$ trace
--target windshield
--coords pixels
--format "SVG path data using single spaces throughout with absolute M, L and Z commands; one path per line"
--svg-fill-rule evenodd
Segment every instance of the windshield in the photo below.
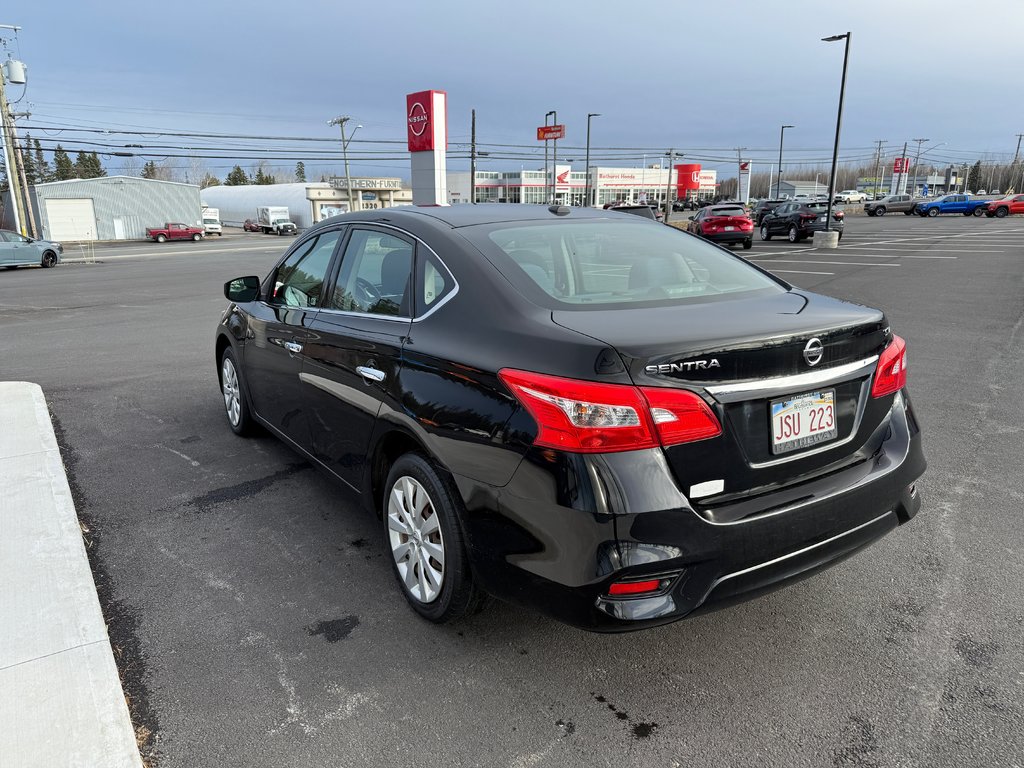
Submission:
M 204 224 L 218 224 L 219 222 L 217 219 L 213 218 L 204 218 L 203 221 Z
M 722 217 L 727 216 L 745 216 L 746 214 L 743 208 L 739 207 L 725 207 L 723 208 L 714 208 L 709 212 L 709 216 L 718 216 Z
M 603 221 L 530 223 L 518 226 L 486 225 L 465 228 L 461 231 L 525 297 L 553 309 L 587 309 L 646 306 L 664 306 L 712 300 L 755 292 L 783 292 L 786 287 L 734 255 L 674 228 L 608 220 Z

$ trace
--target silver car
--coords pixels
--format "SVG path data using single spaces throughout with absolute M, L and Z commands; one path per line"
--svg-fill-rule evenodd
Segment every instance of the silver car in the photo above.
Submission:
M 10 269 L 25 265 L 39 265 L 45 268 L 52 267 L 59 263 L 64 247 L 59 243 L 43 240 L 36 240 L 8 230 L 0 230 L 0 266 Z

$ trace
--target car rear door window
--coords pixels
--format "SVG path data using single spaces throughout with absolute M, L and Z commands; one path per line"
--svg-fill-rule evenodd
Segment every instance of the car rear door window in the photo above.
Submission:
M 272 302 L 284 305 L 304 308 L 321 306 L 322 288 L 333 254 L 341 235 L 341 230 L 331 230 L 314 236 L 299 245 L 277 269 L 273 278 Z
M 409 293 L 412 272 L 414 247 L 412 242 L 393 233 L 363 228 L 354 228 L 345 249 L 340 271 L 330 296 L 329 308 L 345 311 L 390 316 L 411 317 L 411 297 Z
M 641 305 L 656 306 L 711 300 L 753 292 L 785 290 L 779 283 L 734 255 L 673 228 L 599 220 L 593 221 L 465 228 L 463 232 L 521 293 L 545 306 L 560 309 L 583 309 Z

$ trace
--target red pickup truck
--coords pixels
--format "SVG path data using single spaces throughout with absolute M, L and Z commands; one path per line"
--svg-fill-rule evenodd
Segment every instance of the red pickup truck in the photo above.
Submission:
M 202 240 L 204 234 L 204 229 L 200 227 L 191 227 L 182 223 L 165 223 L 162 227 L 146 228 L 146 238 L 159 243 L 165 242 L 168 240 L 181 240 L 190 239 L 196 241 Z

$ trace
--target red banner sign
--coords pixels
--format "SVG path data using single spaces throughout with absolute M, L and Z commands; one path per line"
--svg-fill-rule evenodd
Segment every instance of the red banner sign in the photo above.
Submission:
M 908 172 L 910 167 L 909 158 L 898 157 L 894 159 L 893 172 L 896 173 L 903 173 Z
M 537 140 L 544 141 L 544 140 L 561 139 L 565 138 L 565 125 L 553 125 L 551 126 L 541 126 L 537 128 Z

